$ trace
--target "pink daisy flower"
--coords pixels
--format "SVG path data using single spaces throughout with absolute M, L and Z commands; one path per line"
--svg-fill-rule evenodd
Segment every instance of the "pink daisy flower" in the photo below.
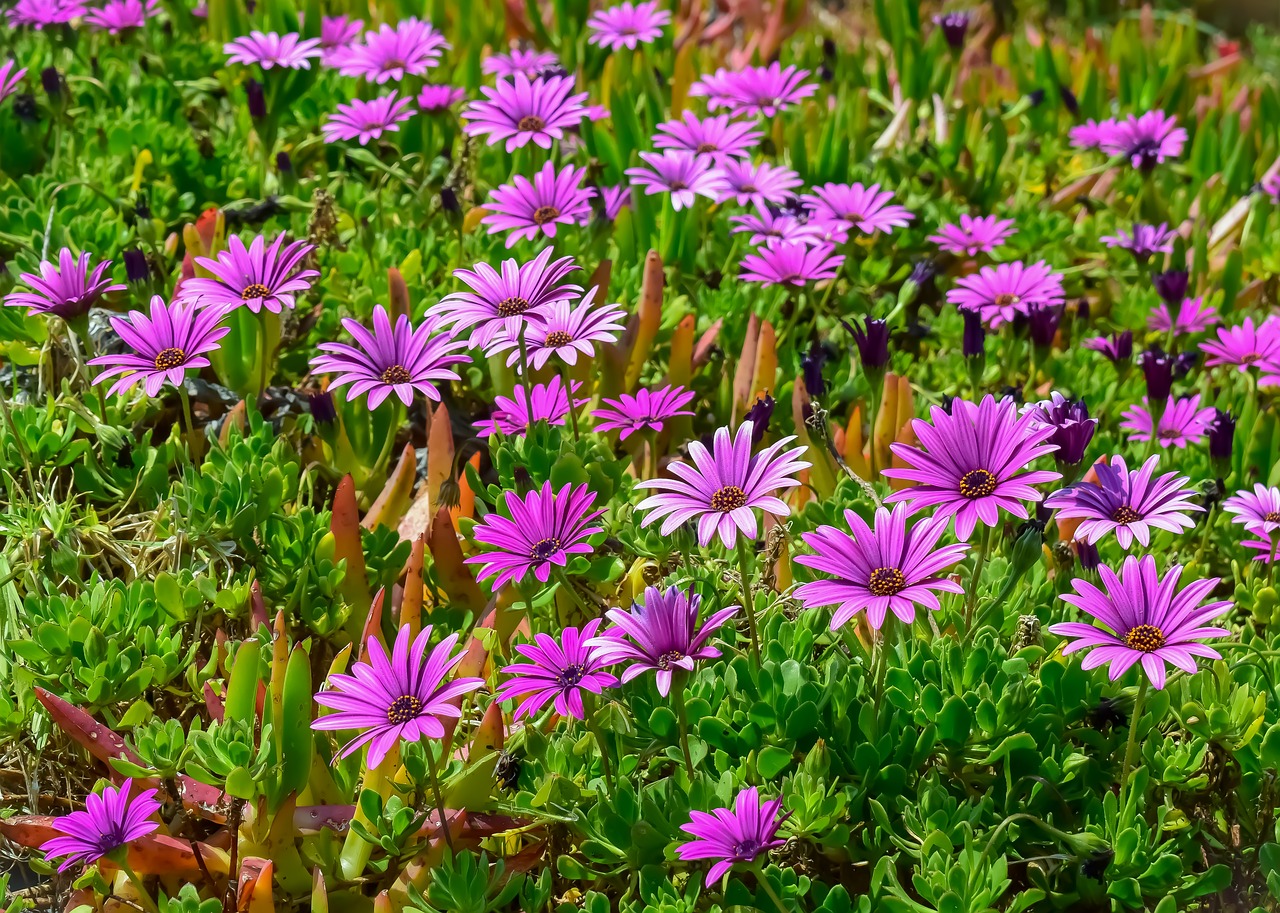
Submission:
M 357 140 L 362 146 L 381 137 L 384 132 L 399 132 L 400 123 L 412 117 L 415 113 L 408 98 L 399 98 L 394 90 L 388 95 L 378 97 L 370 101 L 355 99 L 339 106 L 322 127 L 322 132 L 327 142 Z
M 243 305 L 256 315 L 264 306 L 269 312 L 279 314 L 283 308 L 294 308 L 297 294 L 310 290 L 312 279 L 320 275 L 317 270 L 297 269 L 314 249 L 312 245 L 297 240 L 284 247 L 285 236 L 282 232 L 268 248 L 262 235 L 256 236 L 247 250 L 240 237 L 233 235 L 228 238 L 228 248 L 218 253 L 216 259 L 196 257 L 196 265 L 209 272 L 211 277 L 196 277 L 183 280 L 177 291 L 179 300 L 196 302 L 202 306 L 216 304 L 231 308 Z
M 27 72 L 27 68 L 18 68 L 15 60 L 8 60 L 0 64 L 0 105 L 9 97 L 16 93 Z
M 597 195 L 593 199 L 597 201 L 602 212 L 604 219 L 610 222 L 616 221 L 622 210 L 631 206 L 631 187 L 627 184 L 599 186 Z
M 448 85 L 426 84 L 417 96 L 417 103 L 420 111 L 427 114 L 438 114 L 444 112 L 465 98 L 466 90 L 460 87 Z
M 845 258 L 843 254 L 834 254 L 834 248 L 828 244 L 812 245 L 800 242 L 771 242 L 742 257 L 739 276 L 743 281 L 758 282 L 767 286 L 787 284 L 802 286 L 810 282 L 836 279 Z
M 514 388 L 512 397 L 495 396 L 493 413 L 489 419 L 475 423 L 474 427 L 487 435 L 499 433 L 509 436 L 523 436 L 529 427 L 536 422 L 544 421 L 553 426 L 562 426 L 566 424 L 570 411 L 569 393 L 560 376 L 556 374 L 548 384 L 535 384 L 529 392 L 520 384 Z M 573 409 L 587 404 L 590 400 L 574 398 Z M 572 392 L 576 394 L 581 384 L 575 381 L 572 385 Z
M 473 529 L 473 539 L 489 550 L 467 558 L 465 563 L 482 566 L 477 578 L 481 582 L 492 577 L 491 586 L 495 592 L 511 581 L 520 583 L 531 575 L 541 583 L 547 583 L 554 568 L 565 568 L 573 556 L 592 554 L 589 537 L 605 532 L 601 526 L 591 524 L 605 512 L 603 508 L 595 508 L 595 494 L 584 484 L 577 487 L 567 483 L 556 493 L 548 480 L 522 497 L 514 491 L 504 491 L 503 496 L 509 518 L 495 511 L 488 513 Z
M 663 122 L 657 126 L 654 142 L 658 149 L 682 150 L 711 158 L 714 164 L 720 164 L 731 158 L 749 158 L 764 135 L 751 122 L 731 120 L 728 115 L 710 116 L 700 120 L 693 112 L 685 110 L 681 120 Z
M 503 185 L 493 190 L 484 208 L 490 212 L 482 221 L 490 234 L 507 231 L 506 247 L 510 248 L 523 238 L 533 239 L 540 234 L 552 239 L 556 236 L 558 224 L 573 225 L 590 216 L 591 199 L 595 189 L 581 186 L 585 168 L 569 165 L 557 173 L 552 162 L 547 161 L 531 182 L 522 175 L 516 175 L 512 184 Z
M 147 19 L 155 15 L 158 10 L 158 3 L 153 0 L 109 0 L 101 8 L 88 10 L 85 15 L 85 21 L 93 30 L 106 32 L 112 36 L 131 29 L 138 29 L 145 26 Z
M 672 208 L 677 211 L 693 206 L 698 195 L 712 199 L 716 199 L 718 180 L 709 158 L 684 151 L 668 150 L 662 153 L 640 152 L 640 158 L 649 167 L 637 167 L 625 169 L 633 186 L 643 187 L 647 195 L 670 192 Z
M 626 312 L 615 304 L 595 305 L 594 300 L 598 287 L 592 287 L 577 305 L 571 305 L 570 300 L 561 300 L 544 306 L 541 314 L 542 322 L 530 325 L 526 333 L 526 347 L 531 369 L 540 370 L 553 356 L 569 365 L 575 365 L 579 356 L 593 357 L 596 343 L 614 344 L 623 328 Z M 516 365 L 520 362 L 519 340 L 504 333 L 486 351 L 487 356 L 509 350 L 507 365 Z
M 753 245 L 765 245 L 782 242 L 791 242 L 818 245 L 824 243 L 822 230 L 819 224 L 802 221 L 794 216 L 780 213 L 776 214 L 768 207 L 758 206 L 755 213 L 731 216 L 729 221 L 733 224 L 732 233 L 750 232 L 749 243 Z
M 481 62 L 482 72 L 502 78 L 509 78 L 520 74 L 532 79 L 543 71 L 559 66 L 559 59 L 554 52 L 513 47 L 508 53 L 492 53 Z
M 133 311 L 123 317 L 110 317 L 110 324 L 131 351 L 120 354 L 109 354 L 89 359 L 88 365 L 108 367 L 96 377 L 96 384 L 114 377 L 118 378 L 108 391 L 108 395 L 125 392 L 141 381 L 148 396 L 155 397 L 166 383 L 177 388 L 182 384 L 187 371 L 209 366 L 208 353 L 218 349 L 220 339 L 229 332 L 229 327 L 220 325 L 228 310 L 220 306 L 201 307 L 180 303 L 170 306 L 159 296 L 153 296 L 150 305 L 150 317 L 140 311 Z
M 897 227 L 906 226 L 914 216 L 901 205 L 892 204 L 893 192 L 881 189 L 879 184 L 865 186 L 860 183 L 848 184 L 829 183 L 813 189 L 813 193 L 803 195 L 800 199 L 814 209 L 813 219 L 817 221 L 828 221 L 841 223 L 845 228 L 855 228 L 868 234 L 878 231 L 888 232 Z
M 1199 443 L 1205 439 L 1216 414 L 1214 407 L 1200 408 L 1200 397 L 1198 393 L 1186 398 L 1179 399 L 1169 396 L 1164 412 L 1160 417 L 1157 439 L 1161 446 L 1182 448 Z M 1152 418 L 1144 396 L 1142 406 L 1134 405 L 1123 412 L 1120 427 L 1133 432 L 1132 440 L 1145 442 L 1152 438 Z
M 1216 339 L 1202 342 L 1200 347 L 1206 354 L 1206 367 L 1224 365 L 1237 367 L 1242 373 L 1260 362 L 1264 368 L 1280 364 L 1280 319 L 1272 315 L 1255 327 L 1252 317 L 1246 317 L 1241 325 L 1219 329 Z
M 345 15 L 322 16 L 319 43 L 322 50 L 329 51 L 349 46 L 358 39 L 363 28 L 363 21 L 358 19 L 351 19 Z
M 636 484 L 637 489 L 655 489 L 659 492 L 638 503 L 637 510 L 646 513 L 641 524 L 644 528 L 662 518 L 661 535 L 668 536 L 683 523 L 697 519 L 699 545 L 706 546 L 717 533 L 725 548 L 733 548 L 739 533 L 752 540 L 759 534 L 754 510 L 759 509 L 780 517 L 790 515 L 789 507 L 773 493 L 800 485 L 797 473 L 811 464 L 798 458 L 807 450 L 804 446 L 782 452 L 795 436 L 784 437 L 756 455 L 751 454 L 753 422 L 743 422 L 733 438 L 727 426 L 716 430 L 710 452 L 701 442 L 693 441 L 687 446 L 692 463 L 674 462 L 667 467 L 673 478 L 644 480 Z
M 1114 235 L 1102 236 L 1099 240 L 1108 247 L 1128 249 L 1138 259 L 1145 260 L 1156 253 L 1171 253 L 1173 248 L 1173 240 L 1176 236 L 1175 232 L 1169 230 L 1165 222 L 1155 226 L 1134 223 L 1131 234 L 1120 229 Z
M 503 668 L 501 673 L 507 678 L 495 692 L 495 700 L 502 701 L 514 698 L 523 698 L 514 711 L 513 720 L 538 714 L 547 703 L 552 702 L 556 713 L 580 720 L 585 720 L 583 692 L 599 695 L 606 689 L 619 686 L 618 678 L 606 671 L 598 648 L 588 646 L 586 642 L 595 637 L 603 619 L 590 620 L 581 630 L 575 627 L 563 628 L 558 639 L 544 633 L 536 633 L 533 644 L 515 644 L 515 649 L 527 662 L 514 663 Z
M 1183 487 L 1190 480 L 1174 471 L 1155 477 L 1159 456 L 1154 454 L 1138 469 L 1130 471 L 1122 456 L 1114 455 L 1108 463 L 1095 464 L 1098 482 L 1081 482 L 1053 494 L 1046 499 L 1045 506 L 1057 510 L 1059 518 L 1082 519 L 1074 537 L 1094 545 L 1113 531 L 1121 548 L 1128 550 L 1135 539 L 1145 548 L 1149 546 L 1152 528 L 1178 533 L 1195 525 L 1187 512 L 1204 510 L 1190 500 L 1197 495 L 1193 489 Z
M 1131 115 L 1117 122 L 1102 133 L 1099 144 L 1102 151 L 1110 155 L 1123 155 L 1129 159 L 1133 167 L 1147 172 L 1168 159 L 1180 157 L 1188 136 L 1187 131 L 1177 125 L 1177 119 L 1157 109 L 1138 116 Z
M 1081 578 L 1071 581 L 1076 594 L 1064 594 L 1060 598 L 1101 622 L 1106 628 L 1075 622 L 1052 625 L 1049 632 L 1071 639 L 1062 652 L 1067 655 L 1082 649 L 1092 650 L 1081 666 L 1086 670 L 1109 664 L 1109 677 L 1113 682 L 1138 662 L 1156 690 L 1165 687 L 1168 662 L 1191 675 L 1196 671 L 1195 657 L 1219 659 L 1219 652 L 1199 642 L 1207 638 L 1229 636 L 1228 630 L 1204 624 L 1226 613 L 1233 604 L 1227 600 L 1201 605 L 1221 580 L 1215 577 L 1194 580 L 1178 593 L 1177 587 L 1184 567 L 1175 564 L 1161 580 L 1153 556 L 1126 557 L 1119 576 L 1104 564 L 1098 568 L 1104 590 Z
M 469 136 L 488 136 L 487 145 L 493 145 L 505 140 L 505 149 L 510 152 L 531 142 L 543 149 L 550 149 L 554 140 L 563 138 L 565 129 L 579 126 L 584 114 L 582 103 L 588 96 L 586 92 L 573 94 L 574 79 L 569 77 L 530 78 L 519 72 L 511 81 L 500 80 L 494 88 L 481 86 L 485 99 L 472 101 L 460 115 L 467 122 L 463 129 Z
M 1041 261 L 1028 265 L 1018 261 L 983 267 L 978 274 L 963 276 L 947 294 L 947 300 L 961 309 L 980 312 L 986 324 L 994 328 L 1021 315 L 1027 315 L 1033 305 L 1055 307 L 1063 304 L 1065 299 L 1061 278 L 1047 263 Z
M 631 434 L 645 430 L 663 431 L 665 422 L 677 416 L 695 414 L 687 408 L 695 396 L 695 392 L 678 385 L 668 385 L 651 391 L 643 387 L 634 395 L 624 393 L 617 399 L 603 398 L 601 407 L 594 410 L 595 430 L 599 432 L 614 430 L 620 431 L 619 440 L 624 442 Z
M 57 870 L 61 873 L 80 863 L 91 865 L 110 855 L 116 850 L 157 831 L 161 825 L 154 819 L 163 804 L 156 798 L 157 790 L 153 788 L 134 791 L 134 780 L 126 778 L 120 786 L 105 786 L 101 793 L 86 795 L 85 808 L 53 819 L 52 827 L 61 834 L 43 843 L 39 850 L 49 858 L 66 857 Z
M 946 519 L 924 519 L 909 528 L 907 506 L 899 503 L 891 512 L 884 508 L 876 510 L 873 529 L 854 511 L 845 509 L 844 516 L 849 533 L 829 525 L 822 525 L 814 532 L 801 535 L 806 545 L 815 550 L 813 555 L 798 555 L 794 561 L 829 576 L 798 586 L 794 596 L 807 608 L 836 605 L 830 625 L 834 631 L 865 610 L 870 627 L 879 631 L 890 611 L 904 624 L 914 623 L 917 603 L 937 612 L 941 606 L 935 592 L 963 593 L 963 588 L 943 572 L 963 559 L 969 545 L 962 543 L 936 547 L 948 527 Z
M 1108 138 L 1114 130 L 1116 123 L 1114 119 L 1109 119 L 1099 122 L 1089 119 L 1085 123 L 1070 128 L 1068 135 L 1073 147 L 1083 150 L 1100 148 L 1104 139 Z
M 754 165 L 747 161 L 725 160 L 713 171 L 716 199 L 722 203 L 732 199 L 739 205 L 751 205 L 762 207 L 769 203 L 780 204 L 790 196 L 790 191 L 801 186 L 802 182 L 798 175 L 790 169 L 772 165 L 766 162 Z
M 706 97 L 710 110 L 727 109 L 734 115 L 771 117 L 817 92 L 817 84 L 805 83 L 810 71 L 791 66 L 783 68 L 777 61 L 766 67 L 749 67 L 735 71 L 720 68 L 714 74 L 702 77 L 690 87 L 689 95 L 693 97 Z
M 452 325 L 454 333 L 470 328 L 470 345 L 484 349 L 501 333 L 517 340 L 527 321 L 530 326 L 542 324 L 544 310 L 555 302 L 571 299 L 583 291 L 581 286 L 560 282 L 578 268 L 570 256 L 551 261 L 553 250 L 549 246 L 528 263 L 520 264 L 513 258 L 501 263 L 501 273 L 485 262 L 477 264 L 474 270 L 458 269 L 453 274 L 471 290 L 448 294 L 432 311 L 432 316 L 440 318 L 442 325 Z
M 741 789 L 732 808 L 715 809 L 711 814 L 695 810 L 690 812 L 691 822 L 680 827 L 694 838 L 676 847 L 676 854 L 684 861 L 709 859 L 714 861 L 705 879 L 705 885 L 709 888 L 719 881 L 738 863 L 750 864 L 786 842 L 777 835 L 780 827 L 792 813 L 788 812 L 779 817 L 782 801 L 780 797 L 762 803 L 756 786 Z
M 596 12 L 589 17 L 586 24 L 589 32 L 588 43 L 615 51 L 625 48 L 633 51 L 639 44 L 650 44 L 661 36 L 664 28 L 671 23 L 671 13 L 660 8 L 657 0 L 644 0 L 638 3 L 625 0 L 618 5 Z
M 380 85 L 390 81 L 399 82 L 407 76 L 422 76 L 430 69 L 438 65 L 441 54 L 450 47 L 447 41 L 430 23 L 411 16 L 400 21 L 393 27 L 385 23 L 376 30 L 366 32 L 362 40 L 350 46 L 335 62 L 343 76 L 359 77 Z
M 67 24 L 78 18 L 83 17 L 87 11 L 87 5 L 81 0 L 18 0 L 6 13 L 11 29 L 25 26 L 38 30 L 52 26 Z
M 1249 532 L 1270 538 L 1280 527 L 1280 488 L 1266 486 L 1257 482 L 1251 491 L 1246 489 L 1237 492 L 1223 502 L 1224 510 L 1233 515 L 1232 523 L 1244 525 Z
M 1208 330 L 1221 321 L 1216 310 L 1212 305 L 1205 304 L 1202 297 L 1184 299 L 1180 305 L 1176 317 L 1171 315 L 1167 305 L 1163 301 L 1148 318 L 1147 325 L 1150 330 L 1166 333 L 1172 330 L 1176 338 Z
M 39 267 L 40 275 L 24 273 L 19 277 L 31 290 L 10 293 L 4 300 L 5 305 L 27 307 L 29 315 L 47 314 L 71 320 L 83 317 L 105 294 L 126 289 L 125 285 L 113 283 L 107 272 L 112 262 L 105 259 L 90 271 L 90 253 L 84 252 L 74 259 L 70 248 L 61 248 L 57 267 L 49 261 L 42 261 Z
M 989 527 L 997 526 L 1001 508 L 1022 520 L 1029 516 L 1023 502 L 1039 502 L 1043 496 L 1032 486 L 1061 479 L 1059 472 L 1042 470 L 1024 471 L 1034 460 L 1058 449 L 1047 441 L 1057 429 L 1040 423 L 1033 411 L 1019 416 L 1013 399 L 996 400 L 988 394 L 979 404 L 956 399 L 950 413 L 936 405 L 931 409 L 930 420 L 914 419 L 911 426 L 924 449 L 894 442 L 890 450 L 911 468 L 886 468 L 881 474 L 917 484 L 889 495 L 885 503 L 909 502 L 912 514 L 936 506 L 935 517 L 944 519 L 954 515 L 957 538 L 967 541 L 979 521 Z
M 980 253 L 988 253 L 1000 246 L 1015 233 L 1015 221 L 1011 219 L 1000 219 L 994 215 L 975 218 L 962 213 L 957 224 L 948 224 L 941 226 L 937 234 L 929 236 L 928 240 L 937 244 L 942 250 L 958 255 L 974 256 Z
M 318 39 L 302 39 L 298 33 L 288 33 L 282 36 L 275 32 L 264 33 L 254 30 L 250 35 L 238 38 L 224 45 L 224 53 L 229 55 L 228 62 L 246 65 L 258 64 L 264 71 L 278 67 L 288 69 L 310 69 L 310 59 L 322 56 Z

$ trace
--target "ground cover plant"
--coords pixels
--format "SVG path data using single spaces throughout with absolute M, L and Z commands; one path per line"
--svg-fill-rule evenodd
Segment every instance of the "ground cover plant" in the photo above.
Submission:
M 326 0 L 16 0 L 0 30 L 0 782 L 1 908 L 196 913 L 286 911 L 850 911 L 1275 910 L 1280 903 L 1280 598 L 1274 585 L 1280 536 L 1280 258 L 1280 42 L 1264 28 L 1232 36 L 1179 7 L 997 1 L 971 10 L 887 0 L 860 4 L 551 0 L 356 4 Z

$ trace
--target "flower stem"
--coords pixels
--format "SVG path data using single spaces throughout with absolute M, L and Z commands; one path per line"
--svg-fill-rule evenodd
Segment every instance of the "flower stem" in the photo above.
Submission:
M 437 763 L 434 752 L 429 750 L 427 754 L 429 775 L 445 843 L 452 854 L 454 850 L 449 826 L 447 820 L 437 769 Z
M 1126 803 L 1130 777 L 1133 768 L 1137 747 L 1137 737 L 1138 725 L 1145 702 L 1150 681 L 1143 674 L 1140 678 L 1139 690 L 1135 699 L 1131 715 L 1129 733 L 1123 763 L 1120 784 L 1120 808 L 1122 813 Z
M 774 890 L 764 873 L 763 866 L 758 864 L 754 869 L 758 883 L 764 890 L 776 906 L 780 913 L 790 913 L 782 900 Z
M 737 541 L 738 560 L 740 579 L 740 590 L 743 606 L 746 613 L 751 644 L 752 654 L 757 664 L 761 662 L 761 656 L 758 629 L 751 586 L 750 560 L 748 552 L 749 547 L 746 537 L 739 534 Z
M 118 862 L 120 867 L 139 894 L 139 898 L 144 908 L 151 913 L 158 913 L 158 908 L 141 879 L 129 864 L 126 858 L 121 858 Z
M 584 716 L 587 728 L 593 735 L 601 756 L 601 763 L 607 788 L 611 794 L 614 790 L 614 783 L 610 753 L 604 733 L 600 727 L 596 718 L 597 707 L 593 695 L 584 693 Z
M 569 594 L 575 604 L 586 618 L 600 617 L 600 609 L 591 607 L 576 590 L 564 569 L 558 566 L 553 566 L 553 573 L 563 589 Z
M 683 675 L 673 676 L 672 692 L 677 718 L 680 743 L 685 763 L 686 771 L 691 779 L 694 775 L 694 769 L 688 742 L 688 718 L 684 695 L 684 687 L 685 683 Z
M 193 421 L 189 395 L 184 384 L 177 387 L 182 408 L 183 418 L 187 434 L 187 451 L 190 459 L 193 464 L 203 456 L 203 447 L 199 447 L 200 453 L 197 453 L 197 439 Z
M 518 341 L 520 355 L 522 383 L 526 394 L 525 410 L 526 414 L 526 435 L 531 431 L 533 405 L 532 400 L 532 390 L 526 340 L 526 324 L 522 323 Z M 569 397 L 570 410 L 572 411 L 572 396 Z
M 994 527 L 986 527 L 980 545 L 969 587 L 964 612 L 964 620 L 966 631 L 971 627 L 977 602 L 981 577 L 989 552 L 994 531 Z
M 564 362 L 560 362 L 559 367 L 559 371 L 565 388 L 571 425 L 574 435 L 576 441 L 580 440 L 580 436 L 579 427 L 569 374 L 567 366 Z

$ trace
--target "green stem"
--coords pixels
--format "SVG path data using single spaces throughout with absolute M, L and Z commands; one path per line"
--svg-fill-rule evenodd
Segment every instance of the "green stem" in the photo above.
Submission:
M 764 873 L 763 865 L 757 864 L 754 868 L 758 883 L 764 890 L 776 906 L 780 913 L 789 913 L 788 909 L 780 897 L 774 890 Z
M 757 621 L 754 608 L 754 603 L 750 580 L 750 563 L 748 551 L 749 547 L 746 537 L 739 533 L 737 543 L 741 598 L 747 618 L 753 658 L 758 665 L 761 660 L 761 655 Z
M 694 769 L 688 742 L 688 718 L 684 695 L 685 676 L 681 673 L 672 676 L 672 692 L 678 723 L 679 740 L 683 755 L 687 774 L 692 779 L 694 775 Z
M 614 783 L 610 751 L 605 736 L 596 719 L 597 708 L 595 704 L 594 696 L 584 693 L 584 716 L 588 730 L 592 733 L 599 749 L 603 771 L 607 788 L 611 794 L 614 790 Z
M 526 435 L 531 431 L 531 418 L 533 410 L 531 380 L 529 373 L 529 365 L 527 353 L 526 332 L 526 325 L 522 323 L 518 341 L 520 356 L 521 377 L 526 396 L 525 408 L 526 412 Z M 570 407 L 572 411 L 572 399 L 570 395 Z
M 455 852 L 445 810 L 434 751 L 427 750 L 429 776 L 441 827 L 446 844 L 451 854 Z
M 139 894 L 139 898 L 144 908 L 151 913 L 158 913 L 158 908 L 141 879 L 129 864 L 126 858 L 121 858 L 118 862 L 120 867 Z
M 981 577 L 989 552 L 994 531 L 994 527 L 986 527 L 983 534 L 970 583 L 964 611 L 964 620 L 966 631 L 970 628 L 977 602 Z
M 576 442 L 580 440 L 579 426 L 576 411 L 572 388 L 567 365 L 562 360 L 559 364 L 559 371 L 565 388 L 571 425 Z
M 876 389 L 876 382 L 872 380 L 870 419 L 868 438 L 870 443 L 869 452 L 869 481 L 874 483 L 877 477 L 876 444 L 877 423 L 882 399 L 883 387 Z M 883 385 L 883 377 L 880 377 L 880 384 Z
M 600 610 L 589 605 L 577 591 L 564 569 L 558 566 L 553 566 L 553 573 L 563 589 L 566 590 L 576 605 L 586 618 L 594 618 L 600 615 Z
M 1137 750 L 1137 732 L 1149 685 L 1147 677 L 1143 673 L 1140 677 L 1139 691 L 1135 699 L 1131 716 L 1129 733 L 1123 763 L 1120 784 L 1120 808 L 1122 813 L 1127 801 L 1131 774 Z
M 187 452 L 189 461 L 193 464 L 203 456 L 203 447 L 199 448 L 201 452 L 198 456 L 196 450 L 196 437 L 189 395 L 183 384 L 177 387 L 182 408 L 183 418 L 187 434 Z

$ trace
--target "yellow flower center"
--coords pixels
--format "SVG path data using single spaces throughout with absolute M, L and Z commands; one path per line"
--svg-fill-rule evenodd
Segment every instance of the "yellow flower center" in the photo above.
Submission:
M 966 498 L 974 499 L 989 496 L 995 491 L 997 484 L 996 478 L 989 470 L 978 468 L 966 472 L 959 481 L 959 491 Z
M 878 567 L 870 575 L 868 587 L 874 595 L 882 597 L 891 596 L 901 592 L 906 586 L 906 580 L 902 571 L 898 568 Z
M 186 359 L 185 353 L 182 349 L 174 347 L 162 349 L 155 357 L 155 366 L 157 370 L 167 370 L 178 367 L 184 364 Z
M 1161 629 L 1149 624 L 1142 624 L 1132 628 L 1125 634 L 1124 641 L 1128 648 L 1145 653 L 1152 653 L 1164 646 L 1167 641 Z
M 744 507 L 747 500 L 746 495 L 742 488 L 733 485 L 720 488 L 712 495 L 710 503 L 712 510 L 726 513 Z

